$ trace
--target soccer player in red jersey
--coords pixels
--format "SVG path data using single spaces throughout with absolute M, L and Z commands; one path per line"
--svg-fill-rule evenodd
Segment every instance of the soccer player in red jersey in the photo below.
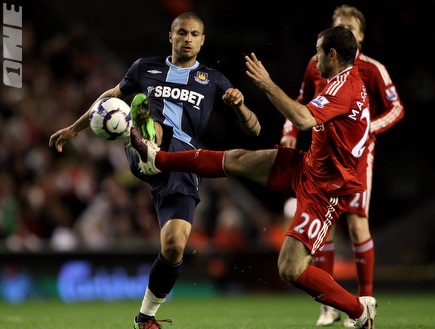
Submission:
M 389 129 L 404 117 L 404 108 L 394 85 L 384 65 L 362 53 L 361 49 L 366 27 L 365 16 L 355 6 L 341 5 L 336 8 L 332 16 L 332 26 L 342 26 L 352 31 L 358 43 L 358 50 L 355 60 L 355 65 L 359 68 L 360 75 L 365 84 L 370 101 L 371 124 L 366 148 L 359 161 L 357 172 L 362 183 L 366 185 L 366 191 L 355 193 L 348 203 L 345 214 L 353 250 L 357 276 L 358 292 L 359 296 L 372 296 L 373 290 L 374 246 L 369 227 L 368 214 L 371 191 L 375 144 L 377 135 Z M 303 81 L 297 101 L 303 105 L 319 94 L 327 83 L 326 79 L 321 76 L 316 68 L 315 55 L 309 61 L 304 75 Z M 334 252 L 335 248 L 333 238 L 333 229 L 331 232 L 323 249 L 318 251 L 313 260 L 314 265 L 323 269 L 333 276 Z M 317 322 L 317 326 L 328 326 L 340 320 L 340 312 L 332 308 L 322 305 L 320 311 L 320 316 Z M 296 147 L 298 129 L 287 119 L 283 128 L 283 134 L 281 140 L 281 146 Z M 354 327 L 348 318 L 343 323 L 344 327 Z
M 273 105 L 287 118 L 302 130 L 312 130 L 312 142 L 308 151 L 280 146 L 271 149 L 254 151 L 239 149 L 223 151 L 198 150 L 179 152 L 165 152 L 143 137 L 137 129 L 131 128 L 131 145 L 140 154 L 142 171 L 152 174 L 162 171 L 184 171 L 193 172 L 203 177 L 241 176 L 274 190 L 295 195 L 297 200 L 297 210 L 286 234 L 278 259 L 279 273 L 284 280 L 307 293 L 316 301 L 344 312 L 351 318 L 355 328 L 373 328 L 377 307 L 376 298 L 369 296 L 354 296 L 343 288 L 325 271 L 310 264 L 312 257 L 324 244 L 332 226 L 344 210 L 350 195 L 366 190 L 356 171 L 358 160 L 364 152 L 370 124 L 369 102 L 367 92 L 354 61 L 357 51 L 357 42 L 352 32 L 342 27 L 332 27 L 318 34 L 316 46 L 316 67 L 328 82 L 318 96 L 305 105 L 299 103 L 287 96 L 281 88 L 274 83 L 266 69 L 254 54 L 245 57 L 248 76 L 260 90 L 264 91 Z

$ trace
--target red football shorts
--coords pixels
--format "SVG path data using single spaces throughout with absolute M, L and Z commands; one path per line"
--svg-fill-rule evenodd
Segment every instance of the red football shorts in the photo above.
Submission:
M 304 151 L 284 147 L 277 145 L 277 155 L 271 169 L 267 186 L 269 189 L 278 191 L 286 195 L 296 197 L 297 202 L 297 206 L 295 214 L 291 222 L 286 235 L 295 237 L 299 240 L 314 254 L 317 250 L 323 246 L 329 233 L 331 226 L 343 211 L 346 204 L 346 197 L 340 197 L 332 196 L 319 189 L 314 179 L 304 169 Z

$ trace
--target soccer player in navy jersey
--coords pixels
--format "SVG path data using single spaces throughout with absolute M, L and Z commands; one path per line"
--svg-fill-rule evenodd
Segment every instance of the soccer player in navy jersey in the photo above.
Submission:
M 320 74 L 329 81 L 316 98 L 304 105 L 288 97 L 281 88 L 274 83 L 268 72 L 254 54 L 246 56 L 247 74 L 280 112 L 302 130 L 311 129 L 312 142 L 308 151 L 279 146 L 273 149 L 252 151 L 240 149 L 221 151 L 199 150 L 179 152 L 165 152 L 157 148 L 153 142 L 146 139 L 133 127 L 130 135 L 132 146 L 139 152 L 145 172 L 184 171 L 195 172 L 204 177 L 242 176 L 271 189 L 296 196 L 297 210 L 286 234 L 278 259 L 279 273 L 284 280 L 307 293 L 316 301 L 344 312 L 351 318 L 355 328 L 373 328 L 377 307 L 377 300 L 371 296 L 354 296 L 338 284 L 327 272 L 310 264 L 312 257 L 324 244 L 332 226 L 344 210 L 350 196 L 365 189 L 356 172 L 358 160 L 364 152 L 370 127 L 369 101 L 366 89 L 354 61 L 357 50 L 357 42 L 352 32 L 342 27 L 333 27 L 319 33 L 316 46 L 316 66 Z
M 246 105 L 241 91 L 233 87 L 229 80 L 220 72 L 204 65 L 197 61 L 197 56 L 205 40 L 203 21 L 195 13 L 187 12 L 180 15 L 173 20 L 169 34 L 169 41 L 172 45 L 172 55 L 167 57 L 140 58 L 134 62 L 120 83 L 115 87 L 104 92 L 95 102 L 105 97 L 117 97 L 122 99 L 127 95 L 137 94 L 132 103 L 133 125 L 143 133 L 153 138 L 162 150 L 171 151 L 197 150 L 203 133 L 206 128 L 216 100 L 221 98 L 225 104 L 233 108 L 227 112 L 234 116 L 241 129 L 248 134 L 256 136 L 260 133 L 261 128 L 256 116 Z M 200 200 L 198 192 L 203 177 L 190 173 L 168 172 L 153 176 L 146 176 L 138 166 L 139 158 L 136 152 L 127 145 L 126 150 L 132 172 L 138 177 L 152 185 L 152 196 L 160 226 L 161 250 L 150 270 L 149 281 L 140 310 L 134 321 L 134 329 L 152 329 L 161 328 L 160 320 L 155 320 L 155 314 L 172 289 L 181 271 L 183 255 L 192 227 L 194 211 Z M 70 126 L 56 132 L 50 137 L 49 144 L 61 152 L 64 144 L 89 125 L 89 110 Z M 146 122 L 139 119 L 142 113 L 135 112 L 148 109 L 152 112 Z M 140 100 L 140 104 L 135 103 L 136 96 Z M 149 122 L 153 123 L 150 128 Z
M 371 296 L 373 292 L 373 274 L 375 254 L 373 241 L 370 233 L 368 216 L 372 182 L 376 136 L 388 130 L 404 117 L 404 108 L 394 84 L 384 65 L 361 52 L 362 44 L 366 27 L 366 20 L 362 12 L 355 7 L 346 5 L 336 7 L 332 16 L 332 26 L 342 26 L 352 31 L 358 43 L 358 51 L 354 62 L 358 67 L 360 75 L 366 86 L 370 101 L 371 124 L 369 136 L 365 150 L 359 161 L 357 171 L 361 180 L 366 186 L 366 191 L 362 193 L 355 193 L 348 204 L 344 214 L 347 222 L 355 263 L 359 296 Z M 319 94 L 327 83 L 326 79 L 321 76 L 316 68 L 315 55 L 310 60 L 305 72 L 297 101 L 304 104 Z M 313 257 L 313 264 L 333 275 L 334 255 L 334 230 L 331 230 L 324 248 Z M 328 326 L 340 320 L 340 311 L 321 305 L 319 318 L 316 322 L 317 326 Z M 296 147 L 298 129 L 292 124 L 290 120 L 286 120 L 283 129 L 281 144 L 290 147 Z M 347 318 L 343 322 L 343 327 L 353 327 L 351 321 Z

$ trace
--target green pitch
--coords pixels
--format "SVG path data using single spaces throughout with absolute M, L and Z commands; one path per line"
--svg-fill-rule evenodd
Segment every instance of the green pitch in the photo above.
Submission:
M 163 329 L 213 329 L 217 328 L 240 329 L 294 329 L 316 329 L 315 323 L 318 315 L 319 305 L 303 294 L 298 291 L 292 291 L 288 294 L 273 295 L 269 294 L 259 295 L 243 295 L 231 297 L 203 297 L 189 298 L 184 296 L 180 298 L 174 297 L 160 308 L 157 318 L 169 318 L 173 319 L 173 326 L 163 323 Z M 133 318 L 136 314 L 140 305 L 140 301 L 108 302 L 86 302 L 74 304 L 67 304 L 57 301 L 34 301 L 16 305 L 0 303 L 0 328 L 5 329 L 27 328 L 38 329 L 131 329 Z M 385 293 L 377 296 L 379 303 L 379 313 L 376 319 L 376 328 L 413 329 L 435 328 L 435 294 L 413 294 L 405 293 Z M 336 323 L 332 328 L 342 328 L 341 323 Z

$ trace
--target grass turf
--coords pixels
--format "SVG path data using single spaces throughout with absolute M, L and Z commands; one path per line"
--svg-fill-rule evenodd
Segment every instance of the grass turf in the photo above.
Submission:
M 287 294 L 272 295 L 274 294 L 229 296 L 225 297 L 200 297 L 192 298 L 184 297 L 178 298 L 174 297 L 161 307 L 157 317 L 161 319 L 170 318 L 174 321 L 172 326 L 166 323 L 162 324 L 164 329 L 174 328 L 205 329 L 226 328 L 233 329 L 259 329 L 276 328 L 289 329 L 293 328 L 306 329 L 314 329 L 319 310 L 319 304 L 313 301 L 305 295 L 298 291 Z M 133 318 L 136 314 L 140 305 L 140 301 L 106 302 L 86 302 L 71 304 L 65 304 L 59 301 L 47 300 L 28 302 L 16 305 L 4 303 L 0 303 L 0 328 L 5 329 L 27 328 L 38 329 L 97 329 L 131 329 Z M 384 293 L 376 296 L 379 302 L 379 312 L 375 322 L 376 328 L 415 329 L 435 328 L 435 293 L 419 294 L 405 293 Z M 332 328 L 342 328 L 341 322 L 337 322 Z

